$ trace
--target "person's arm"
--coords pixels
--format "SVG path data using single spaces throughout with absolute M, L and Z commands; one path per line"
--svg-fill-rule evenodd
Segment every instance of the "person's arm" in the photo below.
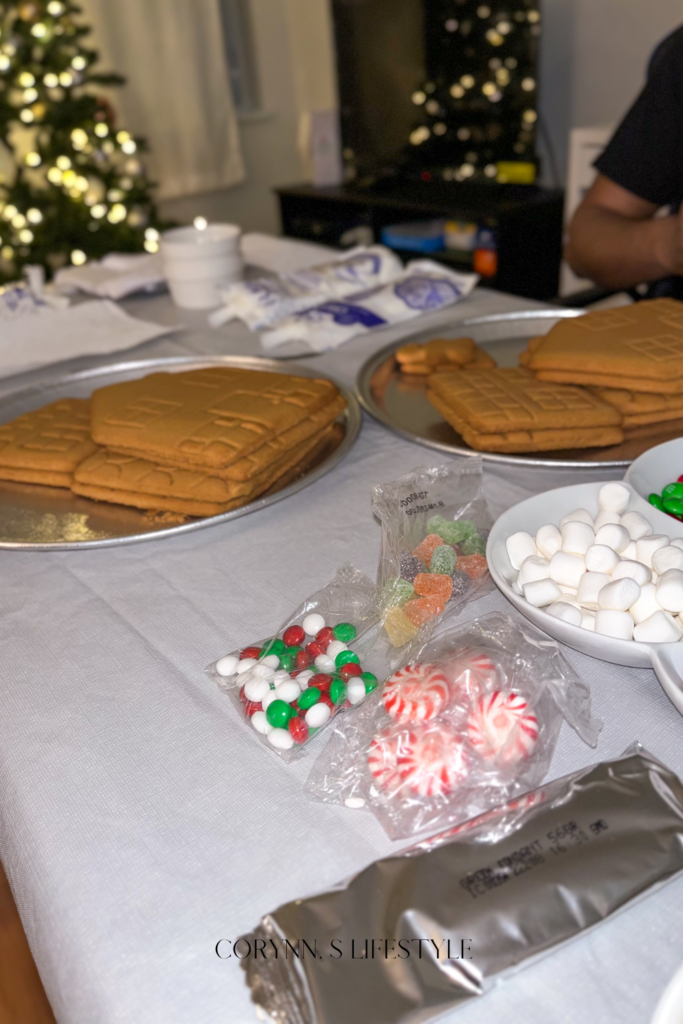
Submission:
M 599 175 L 576 211 L 569 227 L 565 257 L 572 268 L 580 277 L 588 277 L 602 287 L 621 289 L 656 280 L 674 274 L 683 274 L 683 214 L 654 218 L 657 206 L 622 187 L 604 175 Z

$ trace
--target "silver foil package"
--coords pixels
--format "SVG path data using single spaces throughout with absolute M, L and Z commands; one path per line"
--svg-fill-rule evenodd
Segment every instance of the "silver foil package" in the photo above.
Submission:
M 255 931 L 238 940 L 253 1000 L 282 1024 L 422 1024 L 483 994 L 502 978 L 593 927 L 683 870 L 683 783 L 637 744 L 620 758 L 573 773 L 394 856 L 379 860 L 333 890 L 286 904 L 264 917 Z

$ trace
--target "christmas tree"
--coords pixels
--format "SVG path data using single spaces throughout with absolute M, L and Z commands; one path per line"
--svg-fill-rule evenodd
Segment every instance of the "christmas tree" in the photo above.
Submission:
M 535 135 L 536 121 L 536 72 L 540 26 L 539 0 L 516 0 L 514 12 L 506 13 L 487 0 L 425 0 L 425 54 L 426 76 L 411 96 L 420 113 L 410 134 L 406 160 L 424 177 L 436 176 L 448 180 L 488 179 L 532 183 L 536 172 Z
M 70 262 L 77 265 L 110 252 L 157 251 L 159 224 L 139 154 L 145 142 L 116 125 L 113 107 L 97 93 L 97 87 L 123 84 L 121 76 L 96 72 L 97 52 L 83 44 L 90 29 L 78 22 L 79 8 L 68 0 L 23 0 L 19 2 L 0 1 L 0 143 L 8 149 L 10 172 L 0 177 L 0 280 L 16 279 L 26 264 L 42 264 L 49 273 Z

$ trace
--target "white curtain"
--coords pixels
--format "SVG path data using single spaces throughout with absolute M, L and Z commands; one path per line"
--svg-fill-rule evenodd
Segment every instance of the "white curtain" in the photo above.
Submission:
M 231 187 L 245 179 L 238 128 L 230 87 L 218 0 L 83 0 L 84 19 L 94 28 L 90 40 L 101 51 L 98 69 L 114 71 L 126 76 L 127 85 L 108 94 L 119 115 L 120 126 L 147 138 L 150 151 L 144 158 L 150 176 L 159 184 L 158 198 L 165 199 Z

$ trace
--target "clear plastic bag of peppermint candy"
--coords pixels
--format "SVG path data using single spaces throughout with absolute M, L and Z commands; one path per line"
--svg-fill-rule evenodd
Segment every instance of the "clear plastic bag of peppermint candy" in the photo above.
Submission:
M 371 810 L 393 840 L 449 828 L 538 786 L 548 771 L 562 723 L 566 721 L 589 746 L 596 746 L 601 723 L 592 717 L 590 692 L 554 641 L 529 624 L 495 612 L 457 628 L 447 629 L 423 646 L 412 661 L 392 674 L 353 717 L 338 722 L 305 783 L 307 792 L 321 801 Z
M 304 600 L 280 627 L 268 637 L 257 640 L 247 637 L 244 645 L 222 656 L 207 666 L 206 672 L 229 697 L 242 720 L 257 739 L 288 761 L 302 755 L 309 742 L 341 711 L 362 704 L 379 684 L 373 666 L 383 679 L 387 672 L 373 651 L 379 626 L 375 586 L 369 578 L 351 565 L 343 565 L 330 583 Z
M 478 456 L 443 465 L 417 468 L 399 479 L 373 487 L 373 510 L 382 523 L 381 553 L 378 569 L 378 600 L 382 629 L 377 640 L 385 646 L 385 656 L 390 666 L 396 669 L 422 647 L 442 619 L 449 619 L 471 601 L 479 598 L 493 589 L 485 555 L 487 540 L 492 521 L 483 492 L 482 461 Z

